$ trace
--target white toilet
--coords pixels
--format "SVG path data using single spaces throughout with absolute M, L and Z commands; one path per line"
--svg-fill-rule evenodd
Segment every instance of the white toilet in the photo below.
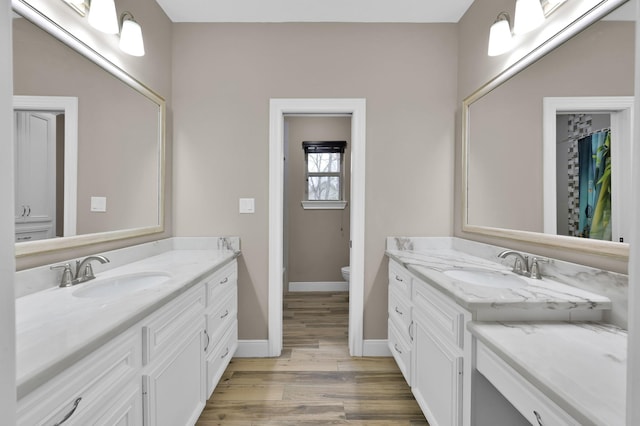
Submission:
M 342 275 L 345 280 L 345 281 L 349 282 L 350 280 L 350 266 L 345 266 L 341 268 Z

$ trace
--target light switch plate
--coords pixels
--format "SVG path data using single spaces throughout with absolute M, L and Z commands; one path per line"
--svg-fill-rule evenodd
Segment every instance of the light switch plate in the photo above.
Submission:
M 96 197 L 92 196 L 91 199 L 91 212 L 106 212 L 106 197 Z
M 239 201 L 239 213 L 244 214 L 251 214 L 255 213 L 255 199 L 253 198 L 240 198 Z

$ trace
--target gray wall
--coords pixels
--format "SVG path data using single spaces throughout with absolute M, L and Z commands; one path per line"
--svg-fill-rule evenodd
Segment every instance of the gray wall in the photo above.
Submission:
M 167 101 L 165 193 L 165 229 L 163 233 L 76 248 L 26 256 L 18 258 L 16 266 L 18 270 L 123 247 L 172 236 L 172 184 L 172 143 L 171 74 L 171 46 L 172 24 L 155 0 L 117 0 L 116 5 L 118 12 L 130 10 L 142 26 L 146 53 L 144 57 L 132 57 L 121 52 L 118 47 L 118 37 L 101 33 L 88 26 L 86 18 L 82 18 L 61 1 L 52 2 L 45 0 L 27 0 L 31 5 L 82 40 L 160 95 Z M 132 155 L 129 151 L 126 155 Z
M 229 234 L 241 236 L 243 253 L 239 265 L 239 334 L 241 339 L 267 339 L 268 271 L 268 170 L 269 98 L 367 98 L 364 335 L 365 339 L 387 338 L 387 261 L 384 255 L 385 237 L 390 235 L 451 236 L 453 221 L 453 174 L 454 114 L 456 102 L 457 42 L 456 24 L 175 24 L 173 37 L 174 173 L 174 229 L 177 236 Z M 256 214 L 238 215 L 238 199 L 242 197 L 256 197 Z
M 286 183 L 288 219 L 285 223 L 288 236 L 288 282 L 324 282 L 343 281 L 340 268 L 349 264 L 350 212 L 349 205 L 343 210 L 304 210 L 300 202 L 304 199 L 305 187 L 305 161 L 302 141 L 346 140 L 348 145 L 344 155 L 345 176 L 345 200 L 350 201 L 350 152 L 351 121 L 350 117 L 337 117 L 327 118 L 285 117 L 285 121 L 288 125 L 288 153 L 285 163 L 288 168 L 288 178 Z

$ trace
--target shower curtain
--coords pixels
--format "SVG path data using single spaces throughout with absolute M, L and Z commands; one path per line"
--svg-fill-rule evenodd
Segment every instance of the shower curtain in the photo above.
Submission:
M 611 136 L 609 130 L 596 132 L 578 140 L 579 164 L 579 209 L 580 213 L 579 226 L 579 237 L 611 241 L 611 160 L 610 156 Z

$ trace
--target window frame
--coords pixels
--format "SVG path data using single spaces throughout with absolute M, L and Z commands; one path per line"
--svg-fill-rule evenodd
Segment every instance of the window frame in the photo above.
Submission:
M 303 141 L 302 146 L 305 153 L 305 183 L 304 198 L 302 202 L 303 209 L 344 209 L 347 205 L 345 198 L 345 186 L 344 153 L 347 145 L 347 141 Z M 338 181 L 339 192 L 337 200 L 309 200 L 309 179 L 312 177 L 337 177 Z M 309 172 L 309 154 L 324 154 L 322 153 L 339 154 L 339 172 Z

